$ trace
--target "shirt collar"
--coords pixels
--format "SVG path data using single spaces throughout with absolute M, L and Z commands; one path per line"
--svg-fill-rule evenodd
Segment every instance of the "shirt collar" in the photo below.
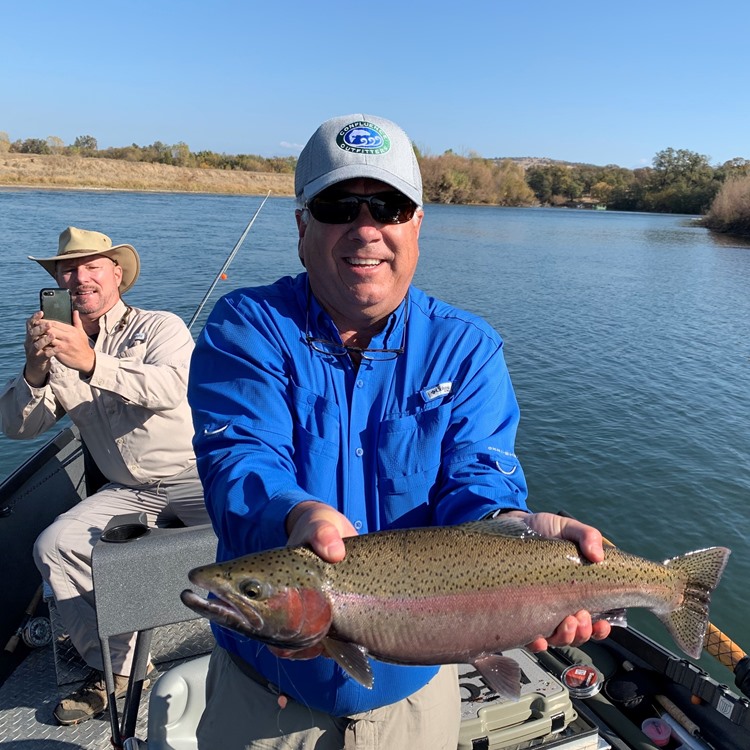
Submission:
M 370 347 L 381 347 L 398 346 L 403 338 L 403 330 L 408 317 L 408 309 L 410 305 L 411 285 L 404 300 L 390 315 L 384 328 L 372 338 L 369 344 Z M 308 281 L 307 288 L 307 304 L 309 304 L 309 325 L 310 331 L 305 332 L 335 341 L 339 339 L 339 333 L 332 319 L 318 301 L 312 292 Z
M 123 301 L 120 298 L 113 307 L 99 319 L 100 330 L 104 330 L 105 334 L 108 335 L 113 331 L 120 322 L 127 311 L 127 307 Z

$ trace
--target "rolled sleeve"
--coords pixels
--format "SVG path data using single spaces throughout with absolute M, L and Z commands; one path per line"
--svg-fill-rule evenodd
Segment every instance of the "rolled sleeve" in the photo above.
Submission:
M 29 385 L 22 374 L 8 382 L 0 394 L 0 421 L 4 435 L 14 439 L 32 439 L 43 433 L 55 424 L 65 414 L 48 384 L 38 389 Z

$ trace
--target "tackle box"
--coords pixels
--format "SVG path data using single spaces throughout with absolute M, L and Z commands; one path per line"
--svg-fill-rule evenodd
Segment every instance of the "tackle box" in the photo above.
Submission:
M 518 701 L 501 700 L 472 665 L 459 665 L 459 682 L 461 697 L 461 723 L 458 750 L 497 750 L 508 748 L 573 748 L 585 750 L 601 747 L 596 729 L 580 719 L 572 704 L 568 689 L 553 675 L 546 671 L 530 653 L 522 648 L 505 651 L 503 655 L 514 659 L 521 667 L 522 677 L 521 696 Z

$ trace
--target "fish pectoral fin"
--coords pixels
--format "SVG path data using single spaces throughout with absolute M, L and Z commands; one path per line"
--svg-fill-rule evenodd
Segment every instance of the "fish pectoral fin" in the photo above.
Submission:
M 491 654 L 472 661 L 473 666 L 478 670 L 491 689 L 495 691 L 501 699 L 518 701 L 520 697 L 521 679 L 521 670 L 517 662 L 511 658 L 496 654 Z
M 374 679 L 366 650 L 360 646 L 332 638 L 325 638 L 322 643 L 326 655 L 333 659 L 348 675 L 368 689 L 373 689 Z

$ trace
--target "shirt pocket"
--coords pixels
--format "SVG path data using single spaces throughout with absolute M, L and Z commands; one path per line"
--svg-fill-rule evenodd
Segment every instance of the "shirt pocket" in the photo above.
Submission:
M 450 418 L 451 403 L 443 403 L 438 405 L 431 405 L 412 414 L 386 418 L 381 424 L 377 451 L 378 459 L 378 485 L 381 503 L 389 522 L 407 513 L 414 520 L 414 514 L 408 512 L 421 506 L 425 523 L 428 519 L 430 492 L 434 485 L 441 467 L 442 443 Z
M 114 355 L 119 359 L 127 359 L 136 362 L 143 362 L 147 348 L 140 342 L 119 351 Z
M 337 404 L 305 388 L 293 384 L 292 391 L 294 464 L 297 472 L 297 484 L 312 495 L 326 501 L 335 501 L 334 486 L 340 454 L 340 417 L 339 408 Z

